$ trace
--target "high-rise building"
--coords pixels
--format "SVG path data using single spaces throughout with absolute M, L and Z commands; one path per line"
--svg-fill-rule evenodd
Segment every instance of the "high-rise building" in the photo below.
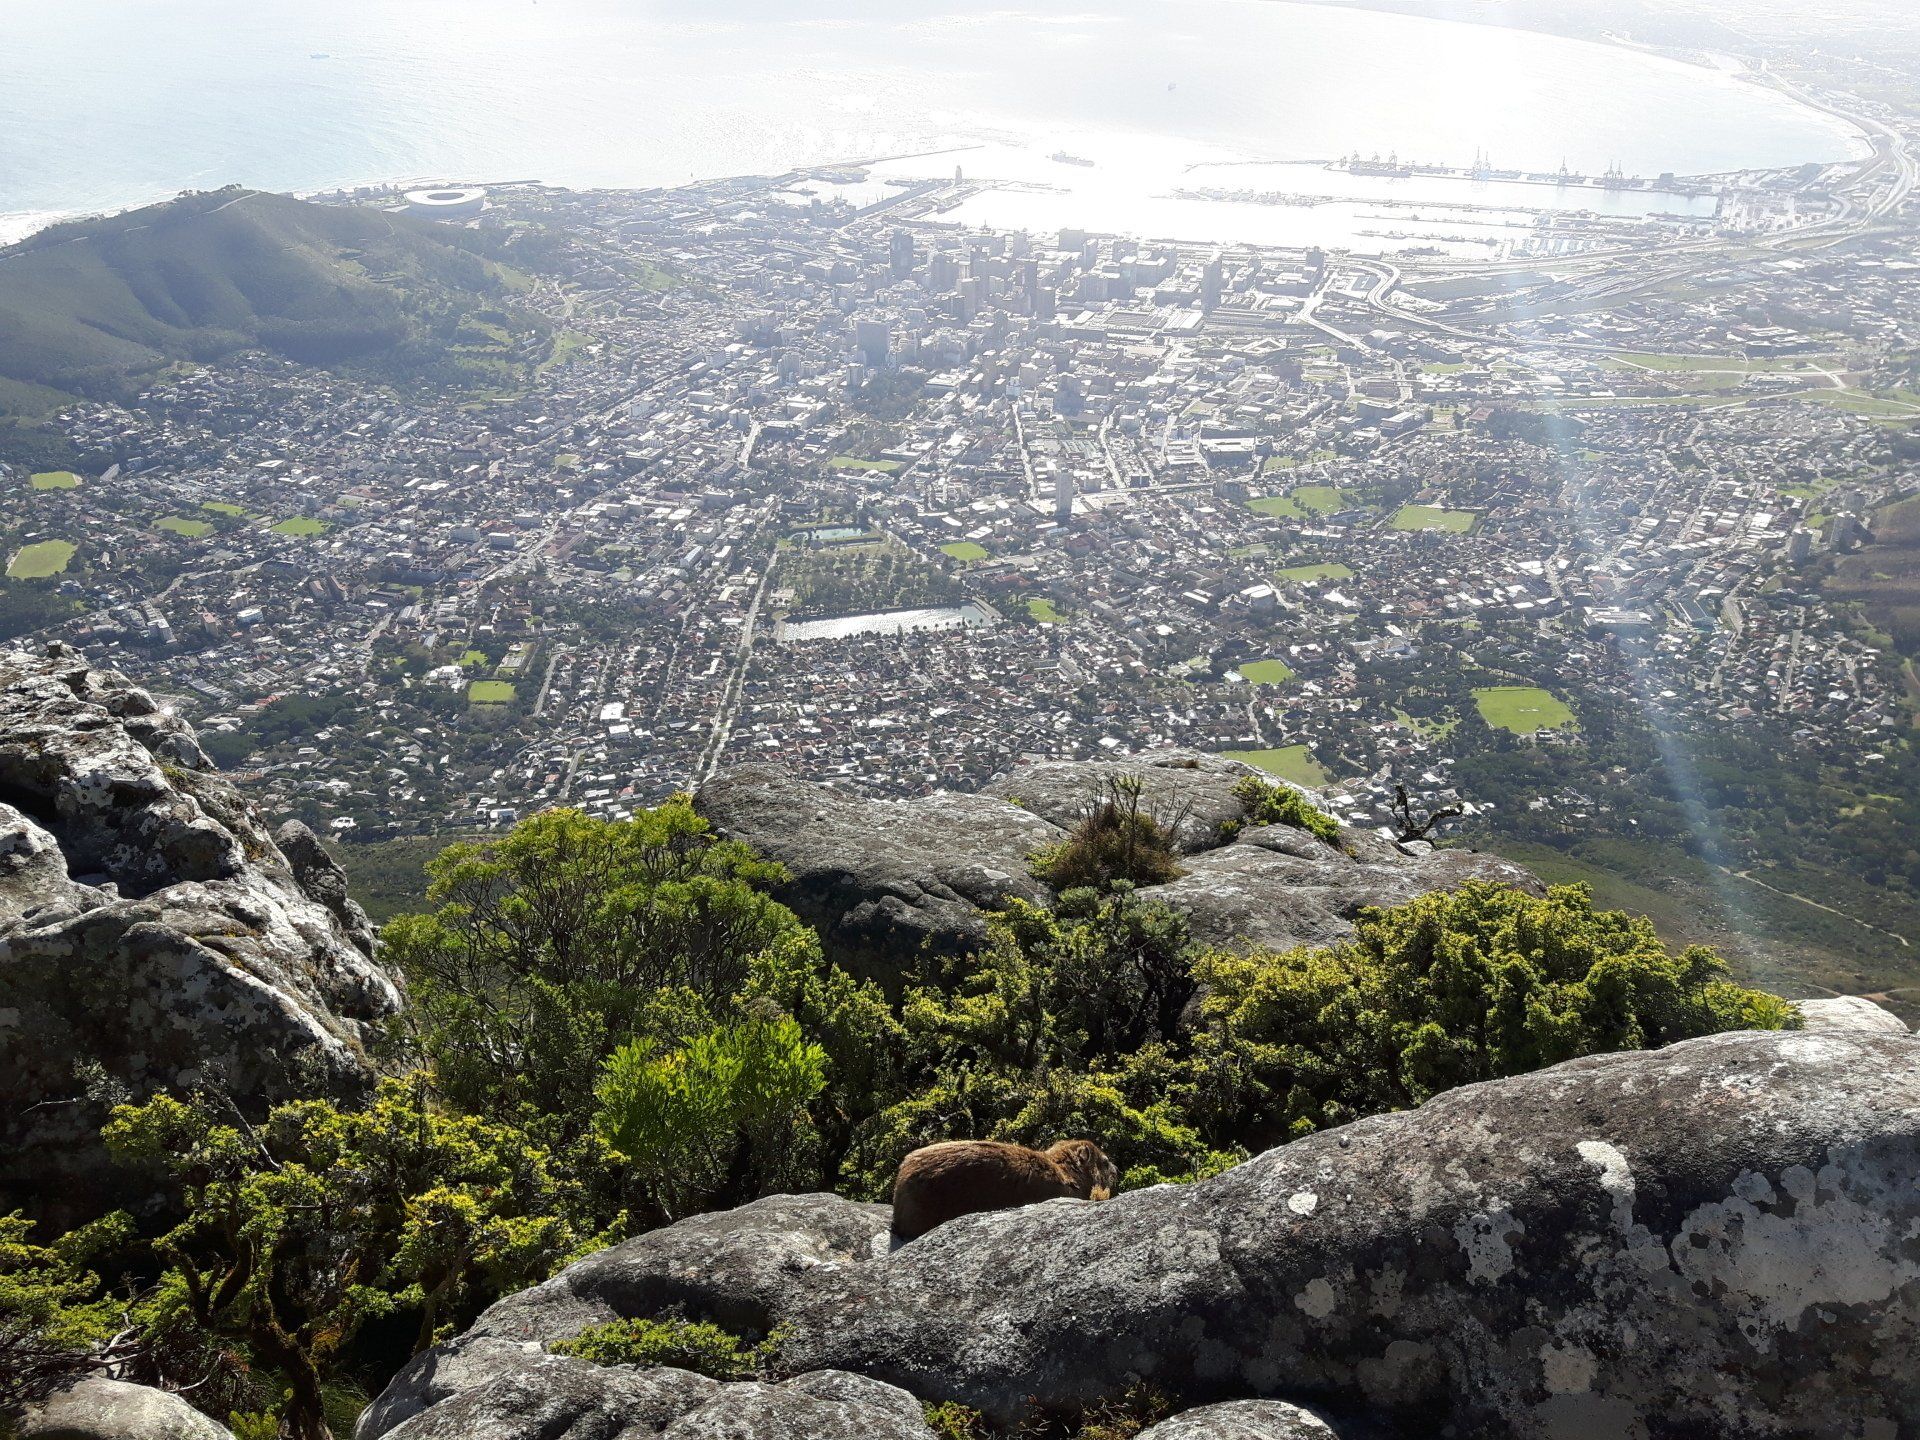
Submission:
M 1221 253 L 1216 250 L 1204 266 L 1202 274 L 1201 298 L 1202 310 L 1209 312 L 1219 307 L 1222 297 L 1224 282 L 1224 265 Z
M 896 278 L 903 278 L 911 273 L 914 267 L 915 254 L 912 233 L 904 229 L 895 229 L 890 235 L 890 272 Z
M 882 368 L 888 363 L 890 349 L 890 331 L 882 321 L 856 321 L 855 330 L 855 344 L 866 364 L 875 368 Z
M 1054 500 L 1055 520 L 1062 525 L 1070 523 L 1075 490 L 1073 477 L 1069 469 L 1061 468 L 1055 473 L 1055 491 Z

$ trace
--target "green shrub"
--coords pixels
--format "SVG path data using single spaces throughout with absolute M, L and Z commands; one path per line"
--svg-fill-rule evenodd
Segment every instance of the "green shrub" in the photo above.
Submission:
M 0 1432 L 20 1409 L 95 1368 L 121 1321 L 121 1305 L 102 1295 L 100 1277 L 87 1267 L 99 1252 L 125 1242 L 132 1226 L 127 1216 L 115 1213 L 43 1246 L 31 1240 L 32 1224 L 18 1212 L 0 1216 Z
M 1327 948 L 1204 957 L 1196 969 L 1206 998 L 1203 1024 L 1175 1091 L 1192 1097 L 1190 1113 L 1203 1134 L 1258 1148 L 1361 1116 L 1415 1107 L 1438 1093 L 1465 1084 L 1534 1071 L 1581 1055 L 1646 1048 L 1724 1030 L 1788 1028 L 1799 1020 L 1786 1000 L 1727 982 L 1724 962 L 1700 946 L 1669 954 L 1646 919 L 1615 911 L 1596 911 L 1585 886 L 1555 887 L 1542 899 L 1496 883 L 1476 882 L 1396 907 L 1363 911 L 1352 939 Z
M 143 1319 L 151 1341 L 162 1349 L 214 1338 L 230 1342 L 223 1363 L 266 1368 L 284 1380 L 287 1394 L 278 1422 L 282 1435 L 308 1440 L 326 1436 L 330 1392 L 345 1377 L 355 1336 L 372 1320 L 410 1322 L 416 1352 L 470 1320 L 490 1300 L 539 1281 L 594 1242 L 584 1212 L 587 1189 L 551 1166 L 549 1153 L 512 1127 L 473 1117 L 448 1117 L 432 1107 L 421 1084 L 389 1079 L 364 1110 L 346 1110 L 320 1099 L 282 1104 L 257 1129 L 217 1102 L 160 1096 L 140 1106 L 117 1106 L 104 1133 L 110 1149 L 123 1158 L 160 1167 L 170 1175 L 179 1222 L 153 1243 L 164 1270 Z
M 1091 798 L 1067 838 L 1034 854 L 1028 863 L 1034 876 L 1059 891 L 1084 887 L 1107 889 L 1121 883 L 1139 886 L 1167 883 L 1183 873 L 1177 862 L 1175 837 L 1179 821 L 1151 813 L 1143 803 L 1143 784 L 1137 775 L 1120 775 L 1107 778 Z
M 409 978 L 413 1037 L 448 1100 L 473 1113 L 509 1113 L 523 1104 L 552 1118 L 564 1138 L 585 1132 L 595 1111 L 594 1079 L 609 1054 L 635 1039 L 679 1041 L 704 1031 L 747 982 L 756 956 L 783 939 L 808 933 L 792 913 L 763 893 L 786 873 L 738 843 L 720 840 L 682 798 L 617 823 L 562 809 L 533 816 L 496 840 L 451 846 L 429 865 L 434 914 L 397 916 L 382 932 L 383 954 Z
M 792 1178 L 809 1136 L 808 1105 L 826 1085 L 825 1050 L 805 1038 L 797 1021 L 784 1015 L 771 1019 L 757 1017 L 723 1025 L 697 1036 L 680 1049 L 663 1052 L 645 1041 L 623 1046 L 607 1060 L 596 1094 L 600 1105 L 595 1124 L 602 1138 L 624 1157 L 632 1175 L 661 1214 L 669 1219 L 752 1198 Z
M 693 1371 L 718 1381 L 748 1380 L 765 1369 L 779 1345 L 778 1333 L 755 1345 L 716 1325 L 670 1317 L 663 1319 L 630 1318 L 591 1327 L 573 1339 L 551 1343 L 548 1350 L 605 1365 L 678 1368 Z
M 1340 826 L 1334 818 L 1318 808 L 1300 792 L 1287 785 L 1272 783 L 1259 776 L 1247 775 L 1237 782 L 1232 792 L 1244 807 L 1245 818 L 1242 824 L 1256 826 L 1284 824 L 1305 830 L 1328 844 L 1338 845 Z

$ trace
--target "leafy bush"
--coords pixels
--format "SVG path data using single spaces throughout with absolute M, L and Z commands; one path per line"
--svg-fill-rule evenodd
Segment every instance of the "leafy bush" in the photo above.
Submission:
M 778 1332 L 755 1345 L 716 1325 L 675 1318 L 656 1319 L 634 1318 L 617 1320 L 589 1328 L 573 1339 L 551 1343 L 548 1350 L 605 1365 L 678 1368 L 693 1371 L 719 1381 L 745 1381 L 764 1371 L 781 1341 Z
M 1334 818 L 1318 808 L 1300 792 L 1287 785 L 1271 783 L 1259 776 L 1247 775 L 1236 783 L 1232 792 L 1245 809 L 1245 825 L 1259 826 L 1284 824 L 1305 830 L 1328 844 L 1338 845 L 1340 826 Z
M 1350 940 L 1328 948 L 1205 957 L 1197 972 L 1205 993 L 1205 1027 L 1189 1061 L 1202 1131 L 1257 1148 L 1360 1116 L 1411 1107 L 1456 1086 L 1530 1071 L 1588 1054 L 1653 1047 L 1722 1030 L 1783 1028 L 1799 1023 L 1791 1005 L 1775 996 L 1728 983 L 1723 961 L 1702 947 L 1667 953 L 1648 920 L 1595 909 L 1585 886 L 1554 887 L 1544 899 L 1496 884 L 1479 882 L 1390 909 L 1364 911 Z M 1223 1087 L 1197 1083 L 1209 1073 L 1233 1078 Z
M 126 1216 L 115 1213 L 43 1246 L 31 1240 L 32 1224 L 18 1212 L 0 1216 L 0 1432 L 20 1409 L 103 1363 L 122 1324 L 122 1306 L 101 1294 L 101 1279 L 88 1267 L 96 1253 L 125 1241 L 132 1226 Z
M 153 1243 L 165 1270 L 147 1322 L 159 1343 L 181 1326 L 244 1346 L 241 1364 L 261 1364 L 283 1376 L 288 1390 L 279 1430 L 292 1440 L 326 1440 L 327 1383 L 341 1374 L 354 1336 L 372 1319 L 412 1319 L 416 1352 L 467 1320 L 492 1299 L 543 1279 L 595 1240 L 583 1216 L 586 1188 L 552 1170 L 547 1152 L 510 1126 L 435 1112 L 419 1084 L 390 1079 L 364 1111 L 343 1110 L 322 1100 L 276 1107 L 258 1129 L 210 1102 L 160 1096 L 142 1105 L 117 1107 L 104 1134 L 110 1147 L 123 1158 L 157 1165 L 171 1177 L 184 1218 Z
M 797 1021 L 781 1016 L 731 1022 L 694 1037 L 682 1048 L 659 1054 L 647 1041 L 621 1047 L 607 1060 L 597 1092 L 600 1106 L 595 1125 L 606 1142 L 620 1153 L 662 1217 L 673 1219 L 724 1203 L 738 1203 L 788 1182 L 806 1183 L 797 1166 L 805 1153 L 809 1125 L 807 1106 L 827 1084 L 825 1050 L 805 1039 Z
M 1157 815 L 1143 805 L 1143 783 L 1137 775 L 1116 775 L 1103 781 L 1067 838 L 1036 853 L 1029 861 L 1032 874 L 1058 891 L 1086 887 L 1105 889 L 1121 882 L 1137 886 L 1166 883 L 1183 873 L 1177 862 L 1175 836 L 1180 819 Z
M 594 1116 L 594 1079 L 609 1054 L 636 1038 L 683 1040 L 712 1027 L 714 1014 L 748 983 L 754 957 L 782 939 L 806 933 L 792 913 L 762 892 L 785 874 L 741 844 L 719 840 L 683 798 L 617 823 L 562 809 L 531 817 L 497 840 L 451 846 L 429 865 L 434 914 L 396 917 L 383 931 L 384 954 L 409 977 L 416 1043 L 450 1102 L 480 1114 L 523 1105 L 554 1119 L 566 1138 L 582 1134 Z

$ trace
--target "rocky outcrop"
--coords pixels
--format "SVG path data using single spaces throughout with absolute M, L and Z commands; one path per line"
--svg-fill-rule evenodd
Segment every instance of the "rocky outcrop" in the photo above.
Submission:
M 701 788 L 695 805 L 721 831 L 785 865 L 792 878 L 779 897 L 819 929 L 831 955 L 864 970 L 894 970 L 924 946 L 943 954 L 965 953 L 984 937 L 985 912 L 1013 898 L 1044 902 L 1051 894 L 1029 871 L 1029 856 L 1065 836 L 1102 783 L 1121 773 L 1141 779 L 1145 807 L 1176 826 L 1186 875 L 1140 892 L 1186 913 L 1196 939 L 1212 944 L 1284 947 L 1342 939 L 1363 907 L 1397 903 L 1472 879 L 1497 880 L 1539 892 L 1539 881 L 1518 866 L 1478 852 L 1398 845 L 1370 832 L 1346 829 L 1335 847 L 1289 825 L 1240 830 L 1246 807 L 1232 792 L 1239 780 L 1260 773 L 1236 761 L 1183 750 L 1115 762 L 1049 761 L 1021 767 L 977 795 L 939 795 L 905 802 L 864 799 L 801 780 L 780 766 L 756 765 L 725 771 Z
M 1193 1410 L 1143 1430 L 1136 1440 L 1339 1440 L 1336 1432 L 1326 1421 L 1311 1412 L 1285 1402 L 1256 1400 L 1219 1403 Z
M 148 1387 L 104 1378 L 86 1378 L 30 1409 L 19 1425 L 19 1440 L 233 1440 L 229 1430 L 196 1410 L 179 1396 Z
M 799 780 L 781 766 L 759 765 L 730 769 L 704 784 L 695 805 L 719 830 L 783 864 L 793 877 L 779 897 L 819 930 L 824 944 L 838 957 L 861 966 L 898 964 L 928 944 L 947 954 L 969 948 L 984 937 L 984 912 L 1017 898 L 1040 903 L 1049 891 L 1029 875 L 1027 857 L 1064 833 L 1044 819 L 993 797 L 945 795 L 909 802 L 863 799 Z
M 1823 999 L 1796 1001 L 1805 1030 L 1832 1031 L 1852 1031 L 1889 1034 L 1907 1034 L 1909 1028 L 1899 1017 L 1864 996 L 1842 996 Z
M 106 1180 L 96 1136 L 110 1098 L 202 1084 L 219 1086 L 243 1104 L 364 1087 L 372 1075 L 365 1049 L 372 1028 L 398 1009 L 396 988 L 372 958 L 372 929 L 345 893 L 344 878 L 305 829 L 281 831 L 293 853 L 282 850 L 238 792 L 212 772 L 190 729 L 115 672 L 93 670 L 64 645 L 42 655 L 0 651 L 0 1148 L 11 1161 L 0 1181 L 0 1205 L 30 1201 L 57 1215 L 60 1195 L 84 1192 L 97 1204 Z
M 660 1436 L 662 1440 L 934 1440 L 917 1399 L 901 1389 L 860 1376 L 831 1371 L 808 1373 L 778 1384 L 717 1382 L 681 1369 L 608 1366 L 542 1352 L 537 1345 L 514 1346 L 481 1381 L 386 1432 L 396 1440 L 599 1440 L 626 1435 Z M 357 1436 L 370 1433 L 364 1420 Z
M 1066 1409 L 1112 1397 L 1143 1380 L 1187 1407 L 1265 1397 L 1313 1407 L 1347 1437 L 1469 1435 L 1491 1440 L 1895 1437 L 1920 1421 L 1920 1091 L 1920 1039 L 1857 1030 L 1717 1035 L 1653 1052 L 1601 1056 L 1445 1094 L 1416 1111 L 1368 1119 L 1279 1148 L 1209 1181 L 964 1217 L 897 1249 L 880 1239 L 885 1210 L 824 1197 L 781 1197 L 629 1242 L 489 1311 L 473 1332 L 403 1375 L 359 1440 L 376 1440 L 409 1412 L 409 1437 L 518 1354 L 614 1314 L 658 1313 L 662 1304 L 754 1334 L 790 1327 L 781 1356 L 791 1372 L 843 1371 L 1014 1419 L 1033 1401 Z M 1250 1411 L 1182 1416 L 1196 1435 L 1268 1434 L 1231 1428 Z

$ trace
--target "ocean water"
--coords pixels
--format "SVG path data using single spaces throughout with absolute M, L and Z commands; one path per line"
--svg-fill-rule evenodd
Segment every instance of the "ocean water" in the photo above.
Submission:
M 1087 194 L 1102 222 L 1162 228 L 1159 207 L 1189 166 L 1331 158 L 1359 150 L 1464 166 L 1482 151 L 1503 167 L 1688 173 L 1850 158 L 1867 148 L 1852 128 L 1728 72 L 1545 35 L 1264 0 L 815 0 L 0 0 L 0 239 L 60 215 L 110 209 L 233 182 L 299 192 L 386 179 L 539 180 L 579 186 L 646 186 L 912 153 L 960 151 L 902 164 L 911 172 L 1007 175 Z M 1051 162 L 1055 152 L 1095 159 L 1092 168 Z

